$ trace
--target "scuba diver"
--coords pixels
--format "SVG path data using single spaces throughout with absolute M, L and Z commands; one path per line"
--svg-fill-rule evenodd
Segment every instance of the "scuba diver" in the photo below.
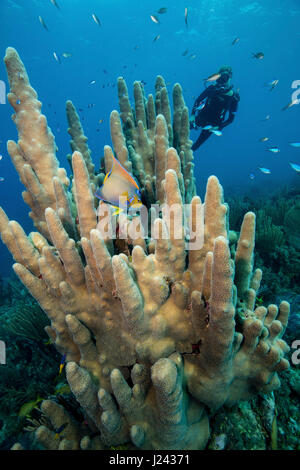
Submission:
M 221 130 L 233 122 L 240 98 L 239 93 L 233 90 L 233 85 L 231 85 L 232 70 L 230 66 L 222 66 L 218 73 L 211 76 L 208 80 L 217 82 L 209 86 L 202 92 L 195 102 L 192 110 L 190 122 L 190 129 L 202 128 L 201 134 L 191 147 L 193 151 L 197 149 L 209 138 L 211 134 L 221 135 Z M 225 118 L 228 112 L 228 116 L 225 121 Z

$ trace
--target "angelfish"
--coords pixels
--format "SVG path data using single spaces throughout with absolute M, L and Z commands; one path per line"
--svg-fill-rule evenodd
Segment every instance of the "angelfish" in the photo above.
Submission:
M 102 186 L 96 190 L 95 196 L 101 200 L 108 203 L 117 210 L 113 215 L 117 215 L 126 209 L 134 205 L 139 206 L 142 204 L 140 198 L 141 197 L 139 187 L 133 176 L 129 173 L 125 169 L 115 157 L 111 154 L 113 165 L 110 171 L 106 175 Z

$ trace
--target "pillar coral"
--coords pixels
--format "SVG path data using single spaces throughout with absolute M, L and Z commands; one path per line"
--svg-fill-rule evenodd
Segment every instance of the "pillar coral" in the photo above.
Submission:
M 99 227 L 94 189 L 104 176 L 95 174 L 90 152 L 74 105 L 68 101 L 67 110 L 72 151 L 73 185 L 57 161 L 55 141 L 20 58 L 14 48 L 7 48 L 5 60 L 10 86 L 9 100 L 15 111 L 13 118 L 19 134 L 18 142 L 8 141 L 8 150 L 26 190 L 23 194 L 37 231 L 27 236 L 17 222 L 9 220 L 4 211 L 0 210 L 0 230 L 2 239 L 15 259 L 14 271 L 52 321 L 47 332 L 59 352 L 66 355 L 66 376 L 72 390 L 86 417 L 86 426 L 76 422 L 56 401 L 44 400 L 41 408 L 50 423 L 37 428 L 36 436 L 46 449 L 101 449 L 126 443 L 141 449 L 204 449 L 209 437 L 208 416 L 222 406 L 248 399 L 260 391 L 269 392 L 280 385 L 278 373 L 290 366 L 284 356 L 289 348 L 282 338 L 288 320 L 289 304 L 283 301 L 280 306 L 254 307 L 262 273 L 253 269 L 255 216 L 251 211 L 245 215 L 234 256 L 229 251 L 228 206 L 224 203 L 222 187 L 215 176 L 209 177 L 204 202 L 196 195 L 188 116 L 180 85 L 176 83 L 173 89 L 173 123 L 167 88 L 162 77 L 157 77 L 154 95 L 146 97 L 141 82 L 134 82 L 135 110 L 131 107 L 124 78 L 118 78 L 120 113 L 113 111 L 110 117 L 111 138 L 115 154 L 124 167 L 137 177 L 147 207 L 156 202 L 176 206 L 172 217 L 168 218 L 164 211 L 153 220 L 155 236 L 124 240 L 112 239 Z M 194 238 L 188 244 L 186 223 L 183 219 L 182 207 L 190 203 L 189 226 Z M 111 169 L 111 147 L 104 146 L 105 172 Z M 126 219 L 127 229 L 142 221 L 136 217 Z M 54 438 L 55 432 L 63 423 L 65 427 L 60 440 Z M 204 225 L 199 228 L 196 219 L 203 212 Z

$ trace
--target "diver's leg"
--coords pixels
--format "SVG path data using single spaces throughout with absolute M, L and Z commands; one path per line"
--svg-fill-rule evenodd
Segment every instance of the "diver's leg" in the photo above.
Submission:
M 211 135 L 211 132 L 208 130 L 202 130 L 199 137 L 198 138 L 193 144 L 191 148 L 193 151 L 198 149 Z

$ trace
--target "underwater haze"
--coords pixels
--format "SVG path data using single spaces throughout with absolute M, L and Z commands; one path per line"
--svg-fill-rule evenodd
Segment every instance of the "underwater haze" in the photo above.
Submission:
M 111 111 L 118 108 L 116 81 L 119 76 L 123 76 L 131 93 L 134 80 L 143 81 L 146 94 L 153 93 L 156 75 L 163 75 L 171 95 L 173 85 L 178 82 L 182 85 L 185 102 L 191 111 L 195 99 L 205 88 L 204 79 L 216 72 L 225 64 L 231 65 L 233 72 L 232 82 L 241 96 L 234 122 L 224 129 L 222 136 L 213 135 L 194 153 L 195 171 L 198 193 L 203 196 L 208 175 L 215 174 L 225 189 L 225 195 L 265 194 L 272 193 L 282 185 L 290 185 L 299 190 L 299 175 L 289 162 L 300 165 L 300 149 L 288 144 L 300 141 L 299 120 L 300 106 L 296 104 L 283 111 L 300 88 L 299 43 L 300 6 L 298 0 L 265 0 L 259 1 L 237 0 L 184 0 L 143 2 L 139 0 L 57 0 L 56 5 L 50 0 L 0 0 L 1 27 L 0 50 L 3 58 L 7 46 L 16 48 L 27 68 L 32 86 L 37 89 L 50 127 L 55 136 L 58 149 L 57 156 L 62 166 L 69 168 L 65 158 L 69 151 L 65 105 L 66 100 L 71 99 L 80 113 L 83 127 L 88 138 L 94 162 L 98 168 L 104 145 L 110 145 L 109 116 Z M 1 130 L 0 135 L 0 204 L 12 219 L 17 219 L 28 233 L 32 228 L 27 209 L 20 194 L 23 189 L 6 150 L 7 139 L 16 139 L 16 130 L 11 119 L 12 109 L 8 103 L 0 105 Z M 1 242 L 1 275 L 7 275 L 10 271 L 11 259 Z M 0 79 L 7 84 L 6 73 L 2 62 L 0 68 Z M 192 130 L 190 138 L 195 141 L 200 131 Z M 265 150 L 271 147 L 279 148 L 278 154 Z M 264 57 L 258 60 L 254 55 L 263 51 Z M 265 174 L 257 168 L 267 168 L 271 173 Z M 153 21 L 149 15 L 157 16 L 159 23 Z M 188 9 L 187 25 L 183 14 Z M 276 88 L 269 84 L 278 79 Z M 161 7 L 167 10 L 163 13 L 157 13 Z M 259 140 L 268 136 L 268 142 Z M 94 20 L 93 13 L 101 24 Z

